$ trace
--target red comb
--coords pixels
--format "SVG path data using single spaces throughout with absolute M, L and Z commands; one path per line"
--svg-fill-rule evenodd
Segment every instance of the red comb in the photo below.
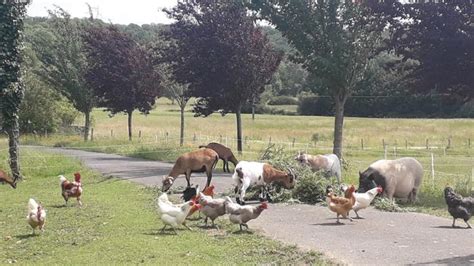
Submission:
M 261 203 L 260 207 L 261 205 L 261 208 L 266 209 L 268 208 L 268 204 L 266 202 L 262 202 L 264 203 Z
M 80 182 L 81 176 L 79 172 L 75 172 L 77 173 L 74 173 L 75 180 L 76 182 Z

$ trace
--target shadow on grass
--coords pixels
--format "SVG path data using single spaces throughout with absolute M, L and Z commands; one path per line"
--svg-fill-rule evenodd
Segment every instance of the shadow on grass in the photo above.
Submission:
M 238 231 L 233 231 L 232 234 L 239 235 L 247 234 L 251 235 L 249 234 L 254 234 L 254 232 L 249 230 L 236 230 Z
M 54 205 L 50 205 L 46 207 L 57 208 L 59 209 L 60 208 L 65 208 L 70 207 L 64 204 L 56 204 Z
M 29 234 L 25 234 L 17 235 L 14 237 L 17 238 L 21 240 L 28 239 L 33 237 L 37 237 L 41 235 L 37 233 L 34 234 L 30 233 Z

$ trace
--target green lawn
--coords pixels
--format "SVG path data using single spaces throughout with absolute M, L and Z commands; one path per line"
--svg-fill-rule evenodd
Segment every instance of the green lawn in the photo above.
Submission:
M 15 191 L 7 185 L 0 186 L 0 264 L 14 263 L 27 264 L 87 264 L 91 265 L 112 264 L 135 264 L 139 263 L 156 264 L 271 264 L 309 264 L 330 263 L 313 252 L 303 252 L 275 241 L 269 240 L 254 233 L 235 234 L 237 227 L 228 223 L 226 219 L 220 218 L 217 222 L 223 226 L 220 232 L 197 227 L 203 222 L 196 220 L 188 223 L 195 231 L 178 230 L 178 235 L 158 234 L 163 225 L 155 209 L 154 200 L 158 194 L 156 190 L 144 188 L 131 183 L 113 178 L 105 178 L 85 168 L 72 159 L 57 157 L 47 159 L 38 153 L 22 149 L 22 163 L 25 179 Z M 64 208 L 57 175 L 64 174 L 70 177 L 76 171 L 80 171 L 83 177 L 84 194 L 83 198 L 84 208 L 77 208 L 75 200 L 70 201 L 69 206 Z M 27 203 L 30 196 L 41 201 L 47 211 L 47 219 L 44 233 L 37 235 L 31 235 L 31 229 L 26 222 Z M 6 169 L 6 158 L 5 145 L 0 143 L 0 169 Z

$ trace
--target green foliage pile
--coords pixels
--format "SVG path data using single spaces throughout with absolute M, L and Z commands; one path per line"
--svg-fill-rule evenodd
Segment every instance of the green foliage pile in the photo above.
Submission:
M 262 151 L 261 159 L 266 161 L 278 169 L 284 170 L 291 168 L 296 173 L 297 179 L 296 186 L 291 190 L 284 189 L 275 183 L 270 189 L 270 194 L 274 202 L 284 202 L 297 200 L 304 203 L 315 204 L 325 200 L 326 187 L 329 185 L 335 186 L 335 180 L 326 178 L 321 172 L 314 172 L 308 167 L 299 165 L 294 159 L 295 154 L 290 153 L 285 151 L 283 147 L 272 144 Z

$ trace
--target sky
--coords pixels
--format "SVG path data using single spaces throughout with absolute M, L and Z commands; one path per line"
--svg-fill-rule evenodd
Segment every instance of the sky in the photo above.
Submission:
M 168 24 L 173 22 L 160 10 L 165 7 L 168 8 L 176 5 L 177 0 L 134 0 L 130 1 L 116 0 L 32 0 L 32 3 L 28 6 L 27 13 L 30 16 L 39 16 L 46 17 L 48 9 L 53 9 L 55 5 L 59 6 L 64 9 L 74 17 L 88 17 L 88 8 L 86 3 L 90 4 L 93 10 L 94 16 L 106 22 L 110 22 L 118 24 L 127 24 L 134 23 L 140 25 L 154 23 L 159 23 Z

